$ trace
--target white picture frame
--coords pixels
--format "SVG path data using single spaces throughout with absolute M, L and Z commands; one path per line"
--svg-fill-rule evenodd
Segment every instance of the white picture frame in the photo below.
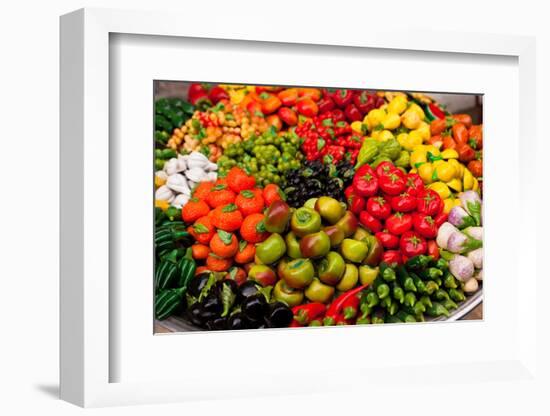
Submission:
M 118 309 L 112 294 L 110 247 L 111 207 L 110 184 L 114 161 L 109 148 L 110 128 L 110 38 L 115 34 L 157 36 L 175 38 L 259 42 L 275 42 L 282 51 L 294 44 L 312 48 L 316 45 L 330 45 L 339 50 L 372 50 L 422 52 L 450 54 L 506 56 L 517 60 L 519 94 L 518 101 L 517 126 L 523 140 L 529 140 L 529 154 L 536 152 L 535 113 L 528 110 L 535 97 L 535 42 L 533 38 L 504 35 L 412 32 L 372 24 L 367 28 L 341 26 L 337 36 L 316 27 L 306 30 L 290 26 L 283 32 L 270 25 L 251 24 L 246 35 L 236 34 L 222 25 L 205 26 L 198 22 L 173 13 L 127 11 L 100 9 L 83 9 L 61 17 L 61 282 L 60 320 L 61 398 L 81 406 L 102 406 L 280 394 L 325 393 L 357 389 L 360 381 L 382 397 L 393 379 L 398 376 L 402 383 L 396 388 L 414 390 L 423 386 L 444 391 L 445 384 L 433 385 L 443 371 L 453 371 L 455 383 L 488 383 L 509 382 L 503 389 L 528 385 L 532 392 L 543 387 L 535 357 L 537 342 L 537 322 L 529 317 L 536 315 L 536 282 L 542 277 L 526 244 L 519 244 L 518 254 L 508 273 L 511 282 L 516 283 L 521 262 L 523 284 L 513 295 L 515 306 L 509 317 L 515 321 L 509 341 L 514 344 L 495 354 L 495 359 L 443 360 L 418 360 L 417 364 L 405 360 L 390 366 L 384 359 L 379 366 L 374 364 L 333 366 L 304 376 L 308 380 L 287 377 L 284 368 L 268 371 L 269 383 L 247 383 L 243 375 L 228 386 L 226 382 L 207 380 L 215 369 L 212 362 L 203 377 L 197 372 L 172 380 L 146 376 L 138 380 L 113 377 L 112 367 L 123 358 L 112 346 L 113 313 Z M 521 226 L 513 232 L 519 243 L 536 239 L 535 215 L 526 213 L 535 200 L 534 183 L 528 179 L 529 155 L 520 146 L 512 172 L 517 172 L 517 203 L 511 209 L 519 215 Z M 329 336 L 360 340 L 365 331 L 393 340 L 433 332 L 431 325 L 414 325 L 410 327 L 380 328 L 332 328 Z M 228 335 L 234 343 L 257 343 L 260 336 L 283 344 L 289 335 L 284 329 L 260 333 L 250 331 Z M 329 332 L 310 330 L 294 332 L 292 342 L 321 342 Z M 496 318 L 497 302 L 489 298 L 485 305 L 486 324 L 505 324 Z M 178 338 L 163 336 L 155 348 L 170 348 L 169 344 L 192 339 L 194 334 Z M 481 330 L 459 324 L 445 331 L 450 335 Z M 489 152 L 485 168 L 497 170 L 497 163 Z M 499 396 L 499 387 L 486 390 L 487 398 Z M 496 209 L 497 201 L 489 199 L 484 210 Z M 250 374 L 262 374 L 262 368 L 251 369 Z M 341 381 L 325 383 L 328 377 Z

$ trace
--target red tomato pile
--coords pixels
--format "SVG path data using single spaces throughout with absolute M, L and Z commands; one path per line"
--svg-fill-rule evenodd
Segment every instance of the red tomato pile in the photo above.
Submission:
M 422 179 L 416 174 L 412 173 L 406 174 L 389 162 L 383 162 L 374 169 L 367 164 L 357 170 L 352 185 L 347 188 L 345 192 L 350 210 L 358 216 L 361 224 L 375 235 L 385 249 L 382 260 L 389 264 L 394 263 L 401 264 L 411 257 L 423 254 L 428 254 L 438 258 L 439 251 L 435 240 L 439 226 L 446 221 L 447 215 L 443 213 L 443 201 L 435 191 L 425 188 Z

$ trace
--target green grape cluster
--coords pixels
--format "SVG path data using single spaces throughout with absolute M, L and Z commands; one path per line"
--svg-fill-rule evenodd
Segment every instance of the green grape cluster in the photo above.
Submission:
M 270 129 L 258 137 L 253 135 L 248 140 L 233 144 L 226 148 L 223 155 L 218 161 L 218 165 L 219 171 L 222 176 L 234 166 L 239 166 L 255 177 L 256 181 L 258 185 L 264 186 L 270 183 L 281 185 L 285 185 L 285 174 L 288 170 L 297 169 L 300 167 L 303 156 L 299 150 L 300 142 L 300 138 L 290 131 L 280 136 L 277 133 L 274 129 Z

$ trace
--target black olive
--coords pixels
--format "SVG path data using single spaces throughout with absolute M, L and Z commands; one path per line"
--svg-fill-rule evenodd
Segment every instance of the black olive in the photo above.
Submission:
M 252 321 L 261 321 L 264 317 L 267 311 L 268 307 L 265 297 L 261 294 L 256 294 L 245 299 L 242 304 L 241 308 L 243 313 Z
M 259 288 L 257 284 L 253 281 L 250 280 L 243 283 L 239 286 L 239 292 L 242 299 L 245 299 L 251 296 L 255 295 L 259 293 Z
M 249 322 L 245 315 L 241 312 L 237 312 L 229 317 L 228 322 L 228 329 L 233 330 L 238 329 L 236 330 L 243 329 L 248 329 L 249 325 Z
M 201 273 L 190 280 L 187 291 L 188 294 L 194 297 L 198 297 L 202 290 L 205 286 L 207 283 L 209 279 L 210 273 Z
M 228 319 L 225 317 L 220 317 L 215 319 L 208 322 L 206 327 L 210 330 L 226 330 L 228 327 Z
M 269 312 L 266 318 L 266 323 L 268 327 L 277 328 L 284 328 L 289 326 L 293 318 L 293 314 L 290 308 L 286 305 L 280 302 L 276 302 L 270 305 Z

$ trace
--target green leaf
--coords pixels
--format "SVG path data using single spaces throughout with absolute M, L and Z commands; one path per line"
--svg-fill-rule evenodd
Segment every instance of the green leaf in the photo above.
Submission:
M 202 300 L 204 300 L 208 294 L 210 290 L 216 282 L 216 280 L 215 275 L 211 273 L 208 278 L 207 282 L 201 291 L 198 298 L 198 302 L 202 302 Z
M 258 289 L 258 293 L 262 294 L 265 298 L 268 303 L 272 302 L 271 301 L 271 296 L 273 287 L 271 286 L 267 286 L 265 287 L 261 287 Z
M 228 187 L 224 184 L 217 184 L 219 185 L 215 185 L 212 189 L 213 191 L 217 191 L 224 190 Z
M 323 149 L 325 145 L 325 143 L 326 143 L 324 139 L 319 138 L 317 141 L 317 150 L 319 151 Z
M 227 205 L 222 208 L 222 212 L 224 213 L 235 212 L 233 211 L 237 210 L 237 206 L 233 203 Z
M 186 299 L 187 307 L 189 307 L 198 302 L 198 300 L 197 298 L 193 296 L 188 293 L 186 293 Z
M 469 202 L 471 201 L 467 202 L 467 210 L 472 217 L 473 217 L 475 221 L 478 226 L 481 224 L 481 206 L 482 205 L 477 202 Z
M 201 234 L 209 233 L 211 231 L 205 225 L 198 223 L 200 224 L 197 224 L 193 225 L 193 228 L 196 233 Z
M 242 239 L 239 243 L 239 252 L 241 252 L 246 248 L 248 244 L 247 241 L 243 240 Z
M 253 198 L 255 194 L 252 191 L 248 190 L 243 190 L 245 191 L 241 191 L 241 195 L 246 198 L 248 199 Z
M 256 226 L 256 230 L 259 234 L 260 233 L 266 232 L 265 223 L 262 219 Z
M 218 230 L 217 233 L 219 237 L 225 245 L 230 245 L 232 241 L 233 234 L 225 231 L 223 230 Z
M 200 129 L 202 126 L 199 120 L 197 119 L 192 119 L 192 125 L 193 129 L 197 130 L 201 130 Z
M 228 315 L 235 301 L 236 297 L 235 293 L 233 293 L 229 284 L 224 282 L 222 285 L 221 298 L 223 309 L 220 317 L 224 317 Z M 236 268 L 235 269 L 236 272 Z
M 225 119 L 230 121 L 235 120 L 234 116 L 230 113 L 226 113 L 228 114 L 225 114 Z
M 334 124 L 332 119 L 328 118 L 322 120 L 322 125 L 325 126 L 333 126 Z

